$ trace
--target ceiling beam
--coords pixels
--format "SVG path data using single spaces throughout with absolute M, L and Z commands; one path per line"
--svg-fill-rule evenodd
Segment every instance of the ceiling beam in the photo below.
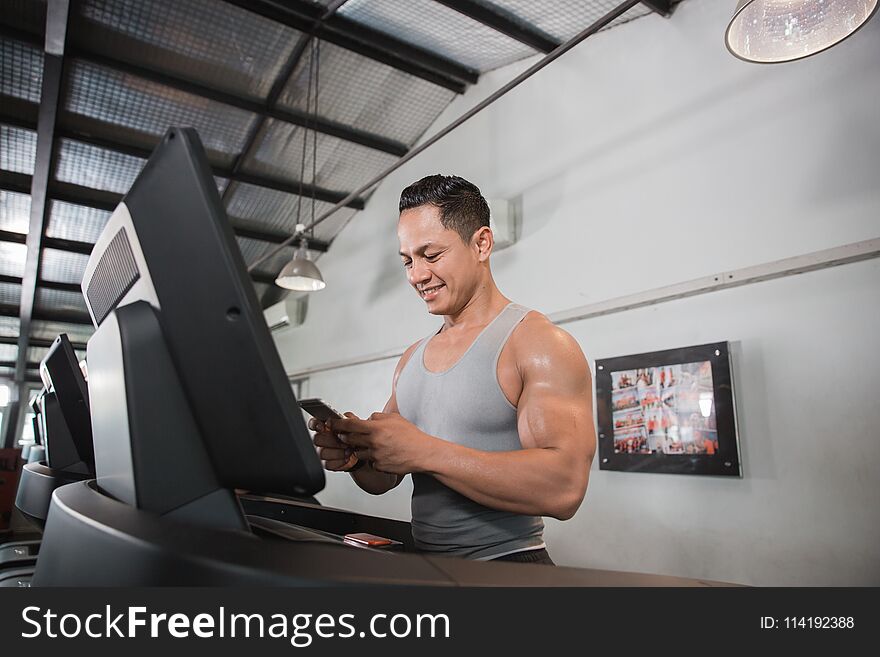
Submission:
M 234 224 L 233 227 L 236 236 L 275 244 L 279 244 L 287 240 L 289 235 L 285 233 L 270 233 L 260 230 L 253 230 L 242 225 Z M 325 253 L 329 248 L 329 242 L 323 240 L 308 238 L 308 251 Z
M 37 282 L 37 287 L 41 289 L 46 289 L 69 292 L 72 292 L 80 294 L 82 293 L 81 285 L 76 283 L 69 283 L 45 280 L 39 279 Z
M 48 348 L 54 344 L 54 340 L 50 340 L 32 337 L 29 339 L 29 347 Z M 17 345 L 17 337 L 0 336 L 0 344 Z M 88 344 L 71 341 L 71 346 L 76 350 L 86 350 Z
M 39 375 L 38 371 L 28 370 L 25 379 L 27 383 L 35 384 L 35 386 L 27 386 L 30 390 L 34 390 L 38 389 L 42 385 L 42 381 Z M 2 380 L 6 375 L 0 372 L 0 380 Z M 30 398 L 30 395 L 27 396 Z
M 32 176 L 16 172 L 0 170 L 0 189 L 27 195 L 30 195 L 31 188 Z
M 67 51 L 68 57 L 85 61 L 191 94 L 261 116 L 300 126 L 311 126 L 312 120 L 303 113 L 294 109 L 278 107 L 269 108 L 264 101 L 245 98 L 213 86 L 183 78 L 151 67 L 144 63 L 137 64 L 102 54 L 88 47 L 71 45 Z M 316 125 L 318 132 L 387 153 L 400 157 L 409 149 L 405 144 L 383 136 L 320 117 Z M 39 44 L 40 36 L 0 23 L 0 35 L 35 45 Z
M 15 382 L 20 389 L 25 383 L 27 346 L 34 309 L 37 281 L 42 250 L 42 242 L 49 206 L 49 183 L 52 178 L 55 159 L 55 139 L 56 119 L 61 103 L 61 95 L 65 63 L 64 55 L 67 32 L 69 9 L 69 0 L 49 0 L 47 4 L 41 96 L 37 122 L 37 140 L 34 169 L 30 192 L 31 202 L 29 228 L 26 240 L 27 252 L 21 287 L 19 313 L 19 347 L 15 370 Z M 18 427 L 18 413 L 12 412 L 4 438 L 4 445 L 11 446 Z M 28 400 L 19 399 L 19 406 Z
M 16 361 L 0 361 L 0 367 L 5 368 L 11 368 L 16 367 Z M 26 370 L 36 370 L 38 371 L 40 367 L 40 363 L 26 362 Z M 29 380 L 26 376 L 25 380 Z M 25 404 L 27 401 L 25 399 Z
M 324 190 L 305 183 L 300 187 L 299 182 L 292 182 L 278 178 L 256 175 L 239 171 L 231 174 L 234 181 L 261 187 L 298 196 L 301 189 L 303 197 L 308 198 L 314 197 L 318 200 L 334 204 L 347 197 L 347 193 Z M 345 206 L 358 210 L 363 210 L 366 202 L 361 198 L 355 198 Z M 217 175 L 223 175 L 219 170 Z
M 334 15 L 328 20 L 320 24 L 314 33 L 318 38 L 451 90 L 457 93 L 463 93 L 467 85 L 476 83 L 480 74 L 475 70 L 425 49 L 413 45 L 384 32 L 379 31 L 340 15 Z M 225 0 L 227 2 L 274 21 L 288 26 L 305 33 L 311 33 L 323 14 L 323 8 L 301 0 L 286 0 L 282 2 L 270 0 Z
M 113 212 L 125 195 L 117 193 L 54 180 L 50 186 L 50 194 L 52 199 L 72 204 L 80 205 L 109 212 Z
M 68 292 L 81 293 L 81 285 L 73 283 L 66 283 L 51 281 L 37 280 L 37 288 L 57 290 Z M 0 275 L 0 283 L 5 283 L 15 285 L 21 285 L 22 279 L 18 277 L 7 275 Z
M 27 240 L 27 235 L 11 231 L 0 230 L 0 241 L 5 242 L 11 243 L 26 244 Z M 19 283 L 20 285 L 20 278 Z
M 142 64 L 136 65 L 80 48 L 71 49 L 70 56 L 131 75 L 261 116 L 303 127 L 308 123 L 311 128 L 308 116 L 294 109 L 276 107 L 272 109 L 262 102 L 243 98 L 237 95 L 156 70 Z M 408 149 L 406 145 L 386 137 L 326 119 L 321 117 L 317 124 L 318 132 L 346 141 L 398 156 L 406 153 Z
M 106 127 L 97 123 L 89 130 L 70 127 L 70 114 L 61 111 L 55 133 L 55 137 L 69 139 L 90 145 L 146 160 L 151 156 L 154 147 L 162 138 L 149 136 L 156 141 L 151 147 L 124 141 L 117 136 L 108 136 Z M 347 193 L 318 188 L 303 183 L 301 190 L 299 183 L 271 176 L 245 173 L 238 167 L 228 168 L 212 165 L 214 175 L 234 181 L 295 195 L 302 191 L 302 196 L 311 198 L 313 194 L 317 200 L 334 204 L 346 197 Z M 31 130 L 36 129 L 36 124 L 23 116 L 23 112 L 13 113 L 0 109 L 0 123 Z M 356 198 L 345 205 L 357 210 L 362 210 L 365 206 L 364 199 Z M 29 103 L 31 115 L 38 113 L 38 105 Z M 20 108 L 24 103 L 16 103 Z
M 123 198 L 121 194 L 55 181 L 50 185 L 49 194 L 51 199 L 106 211 L 112 212 Z M 240 237 L 279 244 L 288 238 L 287 234 L 276 233 L 245 225 L 241 220 L 230 217 L 234 233 Z M 0 170 L 0 189 L 26 194 L 30 193 L 31 176 L 14 172 Z M 61 250 L 90 254 L 93 245 L 87 242 L 79 242 L 48 237 L 43 237 L 44 246 Z M 0 230 L 0 241 L 25 243 L 26 236 L 18 233 Z M 309 239 L 309 250 L 317 252 L 326 252 L 329 247 L 329 242 Z
M 94 246 L 92 243 L 65 239 L 56 238 L 52 238 L 44 236 L 42 239 L 42 248 L 50 248 L 68 252 L 90 255 Z M 23 234 L 10 231 L 0 230 L 0 241 L 12 243 L 27 244 L 29 236 Z
M 61 194 L 57 194 L 53 186 L 52 198 L 90 207 L 95 207 L 112 211 L 121 199 L 121 195 L 65 184 Z M 287 240 L 289 235 L 279 233 L 270 233 L 233 223 L 233 232 L 239 237 L 278 244 Z M 44 237 L 42 246 L 74 253 L 90 254 L 94 246 L 93 243 Z M 28 190 L 21 180 L 31 178 L 25 175 L 0 170 L 0 189 L 9 189 L 13 191 Z M 37 286 L 49 289 L 59 289 L 73 291 L 81 291 L 79 284 L 61 283 L 40 280 Z M 0 242 L 26 244 L 27 236 L 16 232 L 0 230 Z M 276 274 L 256 270 L 250 272 L 251 279 L 256 283 L 274 284 Z M 327 252 L 330 242 L 316 239 L 308 239 L 308 250 L 315 252 Z M 5 282 L 19 283 L 20 279 L 13 277 L 5 277 Z M 103 200 L 96 203 L 96 196 L 101 196 Z M 4 277 L 0 277 L 0 282 L 4 282 Z
M 563 43 L 557 40 L 550 35 L 538 29 L 533 25 L 498 6 L 480 3 L 473 0 L 434 0 L 490 28 L 545 54 L 550 52 Z
M 93 326 L 93 322 L 88 314 L 68 311 L 48 309 L 33 310 L 31 320 L 46 321 L 88 325 Z M 0 304 L 0 316 L 9 317 L 19 317 L 19 311 L 18 307 L 7 304 Z
M 79 242 L 71 240 L 62 240 L 55 238 L 43 238 L 44 247 L 69 252 L 89 255 L 95 245 L 88 242 Z M 70 283 L 64 283 L 40 280 L 36 286 L 43 288 L 77 292 L 81 292 L 80 284 Z M 0 230 L 0 242 L 25 243 L 27 236 L 17 233 Z M 276 275 L 256 271 L 251 273 L 251 277 L 255 282 L 274 283 Z M 316 252 L 325 252 L 329 246 L 327 242 L 309 239 L 308 244 L 308 250 Z M 0 282 L 19 284 L 21 280 L 16 277 L 8 276 L 0 276 Z M 274 243 L 280 243 L 286 240 L 287 235 L 273 235 Z M 243 233 L 242 237 L 247 237 L 247 229 L 242 229 Z M 259 233 L 263 238 L 266 234 Z

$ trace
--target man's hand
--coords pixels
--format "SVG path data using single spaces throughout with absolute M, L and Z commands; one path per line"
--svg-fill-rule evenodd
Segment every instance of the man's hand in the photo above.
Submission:
M 310 418 L 308 422 L 308 428 L 316 432 L 313 442 L 317 449 L 318 454 L 325 468 L 330 471 L 346 471 L 354 467 L 358 460 L 352 448 L 340 441 L 336 435 L 330 429 L 327 424 L 315 418 Z M 345 415 L 356 420 L 357 416 L 349 412 Z
M 397 413 L 372 413 L 367 421 L 354 418 L 334 419 L 329 422 L 331 431 L 339 435 L 345 446 L 353 449 L 358 459 L 365 459 L 372 464 L 374 470 L 391 474 L 403 475 L 422 470 L 421 464 L 430 450 L 435 450 L 442 441 L 425 433 Z

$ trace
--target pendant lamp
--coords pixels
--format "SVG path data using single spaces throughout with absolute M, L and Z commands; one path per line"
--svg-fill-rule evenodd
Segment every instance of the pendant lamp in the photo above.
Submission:
M 868 21 L 876 11 L 880 0 L 740 0 L 725 34 L 726 46 L 733 55 L 746 61 L 762 63 L 777 63 L 797 60 L 820 52 L 840 42 L 852 34 Z

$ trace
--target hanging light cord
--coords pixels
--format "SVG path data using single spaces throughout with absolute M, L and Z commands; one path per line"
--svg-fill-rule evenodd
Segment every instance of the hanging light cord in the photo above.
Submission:
M 313 54 L 315 62 L 314 101 L 314 109 L 312 167 L 312 185 L 310 234 L 314 239 L 314 228 L 317 223 L 315 218 L 317 201 L 316 196 L 317 182 L 316 171 L 318 136 L 317 126 L 319 117 L 319 109 L 318 105 L 319 97 L 320 69 L 320 39 L 313 39 Z
M 314 40 L 312 39 L 309 44 L 310 48 L 309 67 L 307 82 L 306 115 L 306 125 L 303 129 L 303 137 L 301 157 L 301 163 L 299 175 L 299 183 L 296 222 L 297 228 L 301 223 L 301 215 L 303 195 L 303 191 L 306 163 L 306 153 L 308 145 L 308 138 L 309 132 L 308 128 L 311 106 L 311 96 L 313 79 L 314 63 Z M 294 238 L 298 235 L 295 232 Z

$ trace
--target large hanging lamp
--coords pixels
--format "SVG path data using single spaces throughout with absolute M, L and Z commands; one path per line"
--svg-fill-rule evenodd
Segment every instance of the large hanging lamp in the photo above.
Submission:
M 326 285 L 318 268 L 309 258 L 306 238 L 302 236 L 299 247 L 291 261 L 284 266 L 275 281 L 277 286 L 294 291 L 311 292 L 323 289 Z
M 746 61 L 762 63 L 777 63 L 797 60 L 820 52 L 847 38 L 867 22 L 876 11 L 880 0 L 740 0 L 725 35 L 726 46 L 733 55 Z

